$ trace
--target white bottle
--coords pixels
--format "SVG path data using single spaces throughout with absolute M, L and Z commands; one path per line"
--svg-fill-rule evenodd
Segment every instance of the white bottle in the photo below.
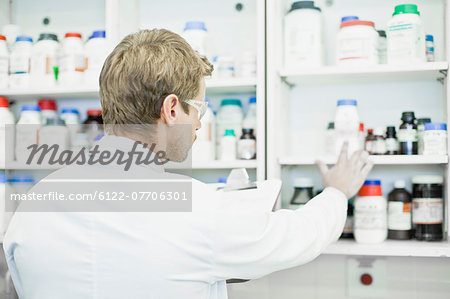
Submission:
M 387 40 L 387 48 L 388 64 L 402 64 L 421 63 L 426 62 L 425 34 L 422 20 L 415 4 L 404 4 L 395 6 L 395 11 L 392 18 L 388 23 Z
M 30 68 L 30 63 L 32 47 L 32 38 L 27 36 L 18 36 L 14 45 L 14 48 L 10 56 L 10 73 L 9 84 L 10 88 L 23 89 L 29 87 L 30 80 L 29 76 Z
M 57 107 L 55 100 L 51 99 L 40 99 L 38 102 L 38 106 L 40 107 L 41 111 L 41 122 L 42 124 L 46 124 L 48 119 L 54 119 L 58 118 Z
M 224 134 L 220 142 L 220 155 L 219 159 L 221 160 L 225 160 L 229 161 L 232 160 L 236 160 L 237 156 L 237 140 L 233 129 L 227 129 Z
M 21 35 L 21 30 L 19 26 L 14 24 L 7 24 L 2 27 L 2 32 L 1 34 L 6 37 L 6 39 L 9 51 L 12 52 L 13 50 L 14 44 L 16 40 L 17 37 Z
M 72 109 L 66 108 L 62 110 L 61 114 L 61 118 L 65 123 L 70 133 L 70 144 L 73 146 L 75 142 L 75 138 L 76 134 L 81 132 L 80 115 L 78 110 L 76 109 Z
M 30 151 L 27 147 L 34 144 L 38 144 L 38 134 L 41 123 L 40 107 L 37 105 L 23 105 L 22 108 L 22 112 L 19 120 L 16 126 L 16 146 L 15 150 L 16 156 L 16 160 L 24 163 L 28 160 Z
M 349 145 L 348 150 L 348 155 L 350 156 L 356 151 L 360 150 L 359 133 L 359 128 L 360 124 L 359 117 L 357 109 L 357 100 L 347 100 L 338 100 L 336 113 L 335 116 L 336 149 L 335 151 L 336 155 L 340 153 L 342 146 L 346 140 Z
M 216 77 L 220 79 L 227 79 L 231 78 L 235 76 L 235 62 L 234 57 L 230 56 L 218 56 L 216 59 L 215 63 Z
M 58 39 L 56 34 L 46 33 L 41 33 L 37 42 L 32 49 L 30 74 L 31 86 L 37 88 L 43 87 L 44 88 L 50 88 L 56 86 L 55 70 L 54 69 L 57 65 L 57 55 L 59 47 Z
M 256 55 L 254 52 L 250 51 L 246 51 L 240 56 L 239 61 L 238 73 L 238 77 L 247 78 L 256 78 L 257 74 L 257 64 Z
M 2 237 L 6 230 L 6 200 L 8 200 L 11 191 L 10 186 L 8 182 L 7 175 L 6 177 L 5 173 L 0 173 L 0 234 Z
M 242 124 L 243 118 L 242 105 L 240 99 L 225 99 L 221 101 L 221 106 L 217 114 L 216 119 L 216 136 L 217 152 L 219 158 L 221 154 L 220 151 L 220 142 L 225 133 L 225 130 L 228 129 L 232 130 L 239 135 L 235 137 L 240 139 L 240 132 L 242 132 Z
M 200 54 L 206 56 L 210 55 L 209 54 L 208 39 L 208 35 L 206 27 L 204 22 L 198 21 L 190 21 L 186 22 L 184 30 L 182 34 L 183 38 L 189 43 L 192 48 Z
M 201 120 L 201 127 L 196 133 L 197 137 L 194 143 L 192 148 L 193 156 L 193 161 L 213 161 L 215 158 L 215 117 L 210 104 L 208 100 L 206 99 L 208 103 L 208 108 L 205 114 Z
M 323 30 L 321 9 L 314 6 L 314 1 L 298 1 L 293 3 L 289 12 L 285 17 L 284 24 L 284 63 L 285 67 L 292 68 L 319 67 L 324 64 L 323 51 L 323 41 L 322 32 Z
M 249 103 L 247 113 L 245 116 L 243 123 L 242 128 L 247 129 L 253 129 L 253 133 L 256 137 L 257 133 L 256 134 L 257 121 L 257 112 L 256 97 L 252 97 L 249 99 Z
M 105 37 L 105 33 L 104 29 L 99 31 L 94 31 L 92 35 L 88 41 L 85 45 L 87 61 L 87 68 L 85 74 L 85 81 L 88 86 L 93 86 L 97 87 L 99 84 L 99 78 L 104 62 L 108 55 L 108 50 L 106 41 Z
M 5 89 L 8 87 L 9 75 L 9 55 L 7 43 L 6 41 L 6 37 L 2 35 L 0 35 L 0 89 Z
M 354 235 L 355 239 L 358 243 L 369 244 L 374 244 L 383 242 L 387 237 L 387 200 L 382 196 L 381 183 L 379 180 L 366 180 L 357 197 L 354 202 Z
M 6 97 L 0 96 L 0 163 L 0 167 L 5 166 L 6 161 L 14 161 L 14 127 L 15 121 L 14 116 L 9 109 L 9 102 Z
M 378 64 L 378 43 L 379 35 L 375 30 L 373 22 L 360 20 L 351 20 L 353 21 L 342 22 L 340 26 L 340 30 L 337 35 L 336 56 L 336 64 L 340 65 L 365 66 Z
M 39 129 L 39 145 L 43 145 L 45 144 L 50 147 L 54 145 L 58 145 L 58 154 L 61 154 L 62 151 L 70 149 L 70 133 L 63 120 L 59 118 L 55 119 L 48 119 L 46 124 Z M 49 161 L 49 156 L 46 156 L 44 161 Z
M 74 87 L 84 83 L 84 72 L 86 68 L 86 62 L 85 51 L 83 43 L 81 38 L 81 34 L 77 33 L 66 33 L 65 38 L 59 51 L 58 58 L 59 71 L 58 80 L 59 84 L 66 87 Z

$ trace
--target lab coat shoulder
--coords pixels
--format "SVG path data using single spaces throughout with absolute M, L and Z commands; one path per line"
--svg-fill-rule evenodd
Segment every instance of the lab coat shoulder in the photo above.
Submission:
M 302 208 L 295 210 L 288 210 L 284 209 L 273 212 L 223 211 L 216 211 L 213 218 L 214 232 L 212 247 L 214 256 L 213 275 L 216 280 L 233 278 L 252 279 L 258 278 L 276 271 L 304 264 L 314 259 L 331 243 L 337 240 L 342 232 L 345 223 L 347 208 L 347 200 L 344 194 L 335 188 L 326 188 L 322 193 L 314 198 Z

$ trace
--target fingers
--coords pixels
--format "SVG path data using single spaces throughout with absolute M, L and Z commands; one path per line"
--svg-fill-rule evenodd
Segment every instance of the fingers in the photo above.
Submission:
M 361 171 L 361 175 L 364 179 L 367 178 L 368 175 L 372 169 L 374 165 L 373 161 L 368 161 L 364 166 Z
M 337 163 L 341 163 L 346 161 L 348 157 L 348 145 L 349 145 L 348 141 L 345 141 L 343 144 Z
M 355 170 L 359 172 L 366 163 L 367 163 L 369 155 L 366 151 L 359 151 L 357 156 L 354 159 L 355 159 L 354 162 Z M 353 160 L 353 156 L 352 159 Z M 355 157 L 355 154 L 354 155 Z
M 315 163 L 319 169 L 320 172 L 322 176 L 326 176 L 325 175 L 328 171 L 329 169 L 327 165 L 322 161 L 320 160 L 316 160 Z

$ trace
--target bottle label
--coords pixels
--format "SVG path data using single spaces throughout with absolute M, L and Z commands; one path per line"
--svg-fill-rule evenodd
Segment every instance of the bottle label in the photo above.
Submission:
M 386 144 L 386 150 L 389 152 L 398 152 L 399 150 L 399 145 L 396 139 L 394 138 L 387 138 L 385 142 Z
M 84 72 L 86 68 L 86 59 L 84 55 L 82 54 L 67 54 L 59 56 L 59 71 L 62 72 Z
M 415 129 L 400 129 L 398 133 L 398 141 L 401 142 L 416 142 L 418 141 L 417 130 Z
M 0 75 L 4 75 L 4 74 L 8 75 L 8 57 L 6 56 L 0 56 Z
M 255 157 L 256 153 L 256 141 L 253 139 L 242 139 L 238 141 L 238 158 L 241 159 L 252 159 Z
M 413 224 L 442 224 L 443 218 L 443 198 L 413 198 Z
M 10 60 L 10 72 L 11 74 L 20 73 L 29 73 L 30 69 L 30 58 L 28 55 L 24 54 L 17 54 L 15 55 L 11 55 Z
M 354 214 L 354 229 L 386 229 L 387 225 L 387 217 L 385 209 L 381 206 L 376 204 L 356 204 Z
M 388 229 L 393 230 L 410 230 L 412 226 L 411 223 L 411 203 L 406 203 L 395 201 L 390 201 L 388 204 Z
M 378 140 L 372 141 L 371 148 L 372 146 L 371 153 L 372 154 L 385 154 L 386 152 L 386 145 L 385 140 L 379 139 Z
M 338 43 L 338 60 L 341 61 L 360 59 L 365 59 L 367 60 L 372 57 L 376 57 L 377 55 L 376 45 L 374 45 L 374 39 L 368 38 L 347 38 L 345 39 L 341 39 Z
M 426 155 L 446 155 L 447 153 L 447 137 L 445 132 L 441 131 L 428 131 L 424 134 L 423 139 L 423 154 Z
M 399 22 L 388 27 L 389 35 L 389 46 L 388 57 L 389 63 L 393 62 L 402 61 L 409 61 L 413 58 L 424 58 L 425 54 L 424 50 L 421 46 L 421 31 L 418 25 L 413 23 L 401 23 Z

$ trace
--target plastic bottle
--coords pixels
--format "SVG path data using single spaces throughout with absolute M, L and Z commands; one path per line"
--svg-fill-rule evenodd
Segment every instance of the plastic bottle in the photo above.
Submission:
M 45 125 L 40 128 L 39 133 L 39 145 L 47 144 L 49 147 L 54 145 L 58 145 L 58 153 L 60 154 L 62 151 L 70 149 L 70 133 L 63 120 L 59 118 L 54 119 L 48 119 Z
M 55 68 L 57 67 L 57 56 L 59 48 L 58 38 L 56 34 L 46 33 L 41 33 L 37 42 L 32 49 L 30 74 L 31 86 L 36 88 L 43 87 L 52 87 L 56 86 Z
M 405 155 L 418 155 L 418 145 L 417 126 L 415 123 L 415 119 L 414 112 L 408 111 L 410 112 L 402 112 L 402 120 L 403 122 L 400 127 L 398 134 L 398 139 L 400 147 L 400 154 Z
M 447 125 L 444 123 L 425 123 L 425 130 L 423 138 L 423 155 L 447 155 Z
M 241 54 L 239 61 L 239 69 L 238 76 L 242 78 L 256 78 L 257 72 L 257 63 L 256 56 L 255 52 L 250 51 L 246 51 Z
M 426 61 L 425 44 L 425 36 L 423 23 L 421 19 L 420 14 L 415 4 L 404 4 L 395 6 L 395 10 L 391 19 L 388 23 L 387 40 L 387 48 L 388 64 L 407 64 L 422 63 Z
M 84 83 L 84 72 L 86 68 L 86 59 L 84 46 L 81 37 L 82 37 L 80 33 L 66 33 L 65 38 L 60 49 L 58 57 L 59 72 L 58 79 L 59 84 L 66 87 L 69 86 L 76 86 Z
M 253 132 L 256 137 L 257 117 L 257 112 L 256 97 L 252 97 L 249 99 L 249 103 L 247 112 L 243 121 L 243 123 L 242 127 L 246 129 L 253 129 Z
M 386 64 L 387 62 L 387 41 L 386 32 L 383 30 L 378 30 L 377 32 L 379 36 L 378 39 L 378 58 L 379 64 Z
M 41 112 L 42 124 L 46 124 L 48 119 L 54 119 L 58 118 L 57 107 L 55 100 L 51 99 L 40 99 L 38 102 L 39 108 L 40 106 Z
M 23 105 L 22 108 L 22 112 L 19 120 L 16 127 L 16 146 L 15 150 L 16 156 L 16 160 L 22 162 L 26 162 L 29 157 L 29 151 L 27 147 L 34 144 L 38 144 L 38 134 L 42 121 L 40 113 L 40 107 L 37 105 Z
M 382 194 L 381 183 L 379 180 L 366 180 L 363 186 L 360 190 L 354 204 L 354 236 L 357 243 L 370 244 L 382 243 L 387 237 L 387 203 L 386 198 L 384 198 Z
M 75 141 L 75 136 L 76 134 L 81 132 L 80 117 L 79 112 L 77 109 L 69 108 L 63 108 L 61 112 L 61 118 L 65 123 L 70 133 L 70 144 L 73 145 Z
M 18 36 L 16 39 L 13 50 L 10 56 L 10 71 L 9 84 L 10 88 L 15 88 L 19 89 L 28 88 L 30 83 L 29 72 L 30 74 L 30 62 L 32 47 L 32 38 L 27 36 Z
M 242 130 L 243 114 L 241 101 L 238 99 L 225 99 L 221 101 L 221 106 L 216 116 L 216 142 L 218 146 L 218 156 L 221 157 L 220 148 L 220 140 L 224 135 L 226 129 L 230 129 L 239 134 Z M 235 136 L 240 139 L 240 134 L 239 136 Z
M 345 16 L 341 18 L 341 23 L 346 22 L 348 21 L 359 20 L 359 17 L 357 16 Z
M 349 144 L 348 151 L 349 156 L 351 156 L 353 152 L 360 150 L 358 135 L 360 122 L 358 113 L 357 108 L 357 100 L 338 100 L 336 113 L 335 116 L 336 145 L 336 149 L 335 153 L 338 154 L 340 153 L 342 146 L 345 141 L 348 141 Z
M 256 159 L 256 138 L 253 133 L 253 129 L 244 128 L 243 130 L 242 128 L 242 134 L 240 138 L 237 143 L 237 153 L 238 159 L 250 160 L 251 159 Z
M 201 127 L 196 133 L 197 137 L 194 143 L 192 148 L 193 156 L 193 160 L 198 161 L 213 161 L 215 158 L 215 116 L 211 108 L 209 100 L 205 99 L 208 103 L 208 108 L 205 114 L 201 120 Z
M 303 206 L 310 200 L 313 198 L 313 182 L 310 178 L 306 178 L 305 177 L 301 178 L 296 178 L 294 181 L 294 193 L 290 202 L 289 207 L 291 209 L 297 209 Z
M 208 57 L 209 53 L 208 44 L 208 33 L 204 22 L 198 21 L 190 21 L 186 22 L 184 30 L 182 34 L 183 38 L 190 44 L 192 48 L 200 54 Z
M 2 172 L 1 174 L 0 172 L 0 234 L 2 237 L 6 230 L 6 209 L 5 211 L 6 204 L 6 200 L 8 199 L 10 192 L 10 187 L 6 174 Z
M 293 68 L 318 67 L 323 66 L 324 62 L 323 51 L 323 39 L 322 35 L 323 30 L 321 9 L 315 6 L 313 1 L 298 1 L 291 4 L 291 8 L 285 17 L 284 22 L 284 63 L 285 67 Z
M 368 129 L 367 134 L 365 141 L 365 151 L 366 151 L 370 154 L 374 153 L 373 152 L 374 143 L 376 140 L 376 138 L 373 133 L 373 129 Z
M 417 120 L 417 127 L 418 145 L 418 153 L 419 155 L 423 155 L 423 151 L 424 147 L 423 144 L 423 140 L 425 129 L 425 123 L 430 123 L 432 119 L 428 118 L 420 118 L 418 119 Z
M 387 126 L 385 145 L 386 143 L 386 154 L 389 155 L 397 155 L 399 152 L 399 145 L 398 141 L 396 137 L 396 131 L 394 126 L 389 126 L 388 128 Z
M 427 175 L 428 176 L 416 176 L 412 178 L 413 188 L 413 226 L 415 238 L 419 240 L 432 241 L 439 241 L 443 239 L 443 223 L 444 207 L 443 203 L 444 193 L 443 176 Z
M 215 65 L 216 73 L 217 73 L 216 77 L 222 79 L 227 79 L 231 78 L 235 76 L 235 61 L 234 57 L 230 56 L 217 56 L 216 58 Z
M 433 35 L 426 35 L 426 56 L 427 62 L 434 62 L 435 60 L 435 54 L 434 39 Z
M 331 156 L 335 155 L 336 149 L 336 139 L 335 126 L 334 122 L 329 122 L 328 125 L 326 132 L 325 139 L 326 137 L 325 144 L 325 151 L 326 155 L 331 155 Z
M 371 154 L 376 155 L 382 155 L 386 154 L 387 151 L 386 146 L 384 135 L 384 129 L 381 127 L 376 127 L 374 131 L 374 135 L 375 139 L 372 144 L 372 147 Z
M 220 142 L 220 160 L 236 160 L 237 155 L 236 142 L 236 137 L 233 129 L 226 129 L 223 137 Z
M 406 240 L 412 238 L 412 225 L 411 210 L 412 196 L 409 192 L 405 190 L 405 181 L 401 180 L 397 180 L 394 184 L 394 189 L 388 195 L 388 238 L 396 240 Z
M 364 123 L 360 123 L 359 126 L 358 138 L 359 148 L 358 150 L 365 150 L 365 145 L 366 135 L 364 129 Z
M 9 75 L 9 55 L 8 48 L 6 40 L 6 38 L 4 35 L 0 35 L 0 89 L 5 89 L 8 87 Z
M 88 118 L 83 122 L 83 128 L 84 132 L 88 135 L 89 144 L 92 145 L 94 142 L 97 136 L 104 133 L 102 114 L 101 110 L 92 109 L 87 111 Z
M 340 23 L 340 30 L 337 35 L 336 58 L 336 65 L 346 65 L 365 66 L 378 64 L 379 60 L 378 49 L 378 42 L 379 36 L 374 27 L 374 23 L 369 21 L 354 20 Z
M 87 61 L 87 68 L 85 72 L 85 81 L 87 85 L 94 86 L 99 86 L 99 78 L 104 62 L 108 55 L 108 50 L 106 41 L 105 37 L 106 35 L 104 30 L 99 31 L 94 31 L 92 35 L 88 41 L 85 45 Z
M 5 166 L 6 161 L 14 161 L 14 130 L 13 132 L 15 121 L 14 116 L 9 109 L 9 102 L 6 97 L 0 96 L 0 165 Z

